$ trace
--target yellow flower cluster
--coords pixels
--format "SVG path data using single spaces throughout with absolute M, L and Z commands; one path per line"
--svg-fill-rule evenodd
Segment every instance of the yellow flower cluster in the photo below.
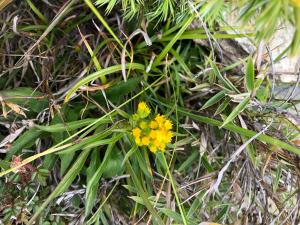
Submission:
M 297 7 L 300 7 L 300 0 L 291 0 L 292 4 Z
M 147 120 L 146 117 L 148 117 L 151 111 L 149 107 L 144 102 L 139 103 L 137 113 L 133 115 L 133 120 L 136 121 L 136 127 L 132 129 L 132 134 L 134 138 L 137 145 L 140 146 L 145 146 L 149 148 L 151 152 L 156 153 L 159 149 L 163 152 L 165 151 L 166 145 L 172 141 L 173 133 L 171 130 L 172 128 L 172 122 L 163 115 L 158 114 L 153 120 Z

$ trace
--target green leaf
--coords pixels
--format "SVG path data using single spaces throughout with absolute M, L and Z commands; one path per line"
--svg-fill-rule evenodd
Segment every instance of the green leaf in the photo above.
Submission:
M 218 93 L 211 98 L 202 106 L 201 110 L 205 109 L 215 104 L 221 100 L 221 99 L 225 97 L 225 91 L 222 91 Z
M 105 92 L 107 99 L 114 103 L 116 103 L 123 100 L 124 99 L 120 97 L 122 96 L 125 96 L 130 93 L 137 90 L 138 88 L 139 83 L 141 80 L 140 76 L 136 78 L 131 78 L 126 81 L 121 81 L 107 89 Z M 105 103 L 105 99 L 102 92 L 98 92 L 94 94 L 90 94 L 95 98 L 95 100 L 101 103 Z
M 93 148 L 97 147 L 101 145 L 104 145 L 116 142 L 118 140 L 122 137 L 123 134 L 117 134 L 119 135 L 115 135 L 114 137 L 108 139 L 104 139 L 102 140 L 96 141 L 84 147 L 83 149 L 89 148 Z
M 76 177 L 80 172 L 85 163 L 86 160 L 90 152 L 90 150 L 86 150 L 86 151 L 81 152 L 76 161 L 54 190 L 39 208 L 31 218 L 28 224 L 33 224 L 39 216 L 53 199 L 57 197 L 57 196 L 65 191 L 72 183 Z
M 0 158 L 0 168 L 4 169 L 5 170 L 9 169 L 10 167 L 10 163 L 4 160 L 1 160 Z
M 6 155 L 6 160 L 10 160 L 13 155 L 17 154 L 25 147 L 29 147 L 33 145 L 37 139 L 38 138 L 42 135 L 43 131 L 39 130 L 36 128 L 31 128 L 31 129 L 25 132 L 20 136 L 19 136 L 17 140 L 13 142 L 12 147 L 8 152 Z
M 255 86 L 255 82 L 254 77 L 255 76 L 254 71 L 254 65 L 252 57 L 249 57 L 247 61 L 246 68 L 246 78 L 245 76 L 246 83 L 246 87 L 248 91 L 249 93 L 250 91 L 250 93 L 254 91 Z
M 68 154 L 63 154 L 59 155 L 60 161 L 61 159 L 60 166 L 61 164 L 60 169 L 60 173 L 62 177 L 70 165 L 73 160 L 75 153 L 76 152 L 72 152 Z M 50 156 L 52 156 L 51 154 Z
M 47 126 L 34 125 L 39 129 L 48 132 L 53 132 L 53 133 L 65 131 L 72 131 L 85 126 L 89 125 L 94 122 L 98 120 L 96 119 L 89 118 L 81 120 L 65 123 L 63 123 Z M 99 125 L 111 122 L 111 120 L 107 118 L 100 121 Z
M 264 134 L 262 134 L 257 137 L 257 140 L 268 143 L 268 144 L 282 148 L 294 153 L 298 155 L 300 155 L 300 149 L 297 147 L 290 144 Z M 192 112 L 190 112 L 183 108 L 179 107 L 177 107 L 178 113 L 182 116 L 186 116 L 196 121 L 208 124 L 214 126 L 221 126 L 222 122 L 214 119 L 196 114 Z M 253 137 L 253 136 L 257 135 L 257 132 L 250 130 L 242 128 L 233 124 L 228 124 L 223 126 L 223 128 L 249 138 Z M 173 105 L 165 103 L 161 101 L 157 101 L 159 104 L 171 109 L 173 108 Z
M 96 72 L 89 75 L 81 80 L 77 83 L 68 91 L 66 96 L 65 98 L 65 102 L 69 101 L 69 100 L 71 97 L 81 86 L 86 85 L 90 82 L 96 79 L 104 76 L 110 74 L 120 71 L 121 71 L 122 67 L 121 65 L 115 65 L 110 67 L 109 67 Z M 125 65 L 125 68 L 128 69 L 135 70 L 133 69 L 140 70 L 144 70 L 144 65 L 136 63 L 129 63 Z
M 90 159 L 90 161 L 89 165 L 87 169 L 87 179 L 86 177 L 87 182 L 92 178 L 99 166 L 101 161 L 100 158 L 100 153 L 98 149 L 94 149 L 92 152 Z
M 153 63 L 152 68 L 154 68 L 158 66 L 163 58 L 167 55 L 167 53 L 171 50 L 173 46 L 192 22 L 195 17 L 195 15 L 193 14 L 191 15 L 185 19 L 185 20 L 182 27 L 180 29 L 172 38 L 168 44 L 165 47 L 162 51 L 156 58 Z
M 104 145 L 110 142 L 110 139 L 104 139 L 102 138 L 104 138 L 111 134 L 112 132 L 111 130 L 107 130 L 102 133 L 94 135 L 87 137 L 83 140 L 77 144 L 69 147 L 64 150 L 61 151 L 56 154 L 69 154 L 76 151 L 83 149 L 83 148 L 87 148 L 88 145 L 95 143 L 97 140 L 101 140 L 101 141 L 101 143 L 98 142 L 96 147 L 100 145 Z M 88 147 L 88 148 L 92 148 L 90 147 L 92 146 Z
M 226 88 L 232 91 L 239 93 L 239 92 L 235 86 L 227 79 L 223 76 L 215 64 L 211 59 L 208 59 L 209 62 L 212 68 L 214 73 L 219 80 L 225 87 Z
M 167 216 L 169 218 L 175 219 L 174 220 L 175 222 L 181 224 L 183 223 L 182 219 L 180 214 L 170 209 L 166 208 L 162 208 L 161 210 L 160 208 L 160 212 L 161 212 Z
M 128 173 L 129 173 L 131 177 L 136 189 L 137 189 L 137 192 L 140 196 L 142 200 L 142 202 L 147 208 L 152 215 L 153 216 L 153 220 L 156 224 L 156 221 L 159 225 L 163 225 L 164 223 L 163 221 L 157 212 L 154 208 L 152 204 L 149 200 L 149 196 L 148 192 L 145 191 L 142 185 L 132 167 L 129 161 L 129 160 L 125 162 L 126 168 L 128 169 Z
M 136 146 L 135 144 L 126 154 L 124 158 L 122 164 L 122 168 L 124 165 L 126 161 L 127 163 L 127 161 L 131 155 L 133 155 L 138 148 L 137 144 Z
M 46 18 L 33 3 L 31 0 L 26 0 L 28 5 L 29 5 L 32 10 L 39 18 L 44 24 L 48 24 L 48 22 Z
M 112 177 L 120 175 L 122 170 L 122 165 L 123 157 L 122 153 L 119 148 L 115 147 L 110 155 L 108 162 L 104 170 L 103 175 L 106 178 L 112 178 Z
M 141 152 L 146 150 L 144 149 L 141 150 L 143 151 L 136 151 L 135 155 L 134 155 L 135 157 L 134 158 L 138 165 L 140 170 L 142 171 L 145 176 L 152 180 L 153 178 L 151 173 L 151 169 L 148 168 L 146 159 L 144 157 Z
M 190 156 L 182 163 L 181 162 L 179 169 L 178 167 L 178 172 L 182 172 L 188 168 L 192 168 L 193 163 L 199 158 L 199 151 L 197 150 L 195 151 L 194 151 L 190 153 L 189 152 Z
M 231 100 L 231 99 L 230 97 L 226 97 L 224 100 L 219 106 L 215 112 L 214 115 L 217 115 L 223 112 L 229 104 Z
M 89 181 L 88 180 L 87 186 L 85 199 L 86 199 L 85 211 L 85 215 L 88 215 L 89 213 L 92 209 L 94 204 L 97 191 L 98 187 L 98 184 L 101 177 L 104 172 L 111 154 L 115 145 L 115 142 L 120 139 L 123 135 L 123 134 L 119 135 L 118 135 L 112 138 L 111 141 L 108 146 L 101 164 L 95 173 Z
M 38 113 L 48 107 L 48 99 L 43 94 L 38 91 L 31 89 L 33 88 L 22 87 L 21 87 L 13 89 L 0 91 L 0 95 L 3 99 L 5 101 L 11 102 L 15 104 L 19 105 L 25 108 L 27 108 L 33 112 Z
M 250 101 L 250 96 L 246 97 L 245 97 L 234 109 L 225 120 L 222 125 L 221 127 L 223 127 L 229 123 L 233 121 L 233 119 L 241 113 L 247 106 Z
M 294 9 L 295 23 L 295 27 L 296 27 L 293 39 L 291 46 L 291 55 L 294 56 L 299 55 L 300 51 L 300 32 L 299 28 L 300 24 L 300 9 L 299 7 L 295 7 Z

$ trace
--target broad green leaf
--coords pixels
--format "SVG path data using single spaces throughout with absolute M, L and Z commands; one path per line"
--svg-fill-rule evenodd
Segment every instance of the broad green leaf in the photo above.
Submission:
M 62 177 L 66 171 L 69 167 L 71 163 L 73 160 L 75 153 L 76 152 L 72 152 L 68 154 L 63 154 L 59 155 L 60 161 L 61 159 L 60 166 L 60 173 Z M 51 154 L 50 156 L 52 156 Z
M 105 168 L 104 167 L 103 177 L 108 178 L 112 178 L 112 177 L 120 175 L 122 171 L 122 165 L 123 157 L 122 153 L 119 148 L 115 147 L 109 157 L 108 162 Z
M 98 149 L 97 148 L 93 150 L 92 149 L 91 158 L 90 156 L 90 161 L 89 165 L 87 169 L 87 179 L 86 177 L 87 182 L 92 178 L 99 166 L 101 162 L 100 157 L 100 153 Z
M 247 106 L 250 101 L 250 97 L 248 96 L 249 97 L 245 97 L 233 110 L 225 120 L 222 125 L 221 127 L 223 127 L 234 120 L 234 118 L 242 112 Z
M 99 181 L 103 173 L 104 172 L 111 154 L 115 146 L 115 142 L 120 139 L 123 135 L 124 134 L 120 134 L 113 137 L 108 145 L 107 149 L 106 150 L 105 155 L 103 159 L 101 164 L 91 179 L 88 181 L 87 186 L 85 199 L 86 199 L 85 211 L 85 215 L 88 215 L 89 213 L 92 209 L 96 198 L 95 199 L 96 195 Z
M 42 111 L 44 109 L 48 107 L 48 99 L 43 94 L 38 91 L 31 89 L 33 88 L 22 87 L 21 87 L 13 89 L 0 91 L 0 95 L 3 99 L 4 101 L 8 101 L 21 106 L 28 109 L 33 112 L 38 113 Z
M 112 86 L 106 90 L 105 91 L 106 96 L 108 100 L 114 103 L 116 103 L 123 100 L 124 99 L 119 97 L 121 96 L 125 96 L 130 93 L 137 90 L 138 88 L 139 83 L 141 80 L 140 76 L 136 78 L 131 78 L 126 81 L 120 81 L 116 84 Z M 105 99 L 102 92 L 98 92 L 90 95 L 96 100 L 96 101 L 104 104 L 105 103 Z
M 14 141 L 11 148 L 6 155 L 6 160 L 10 160 L 13 155 L 17 154 L 25 147 L 30 147 L 35 143 L 36 139 L 40 137 L 43 133 L 43 131 L 39 130 L 36 128 L 31 128 L 31 129 L 25 132 L 20 136 L 18 138 L 16 141 Z
M 202 107 L 201 110 L 205 109 L 215 104 L 221 100 L 221 99 L 225 97 L 225 91 L 221 91 L 215 95 L 208 100 Z
M 0 168 L 4 169 L 5 170 L 10 168 L 10 163 L 4 160 L 1 160 L 0 158 Z
M 247 61 L 246 68 L 245 72 L 246 72 L 245 80 L 246 82 L 246 87 L 249 93 L 253 92 L 255 87 L 255 83 L 254 76 L 255 76 L 254 71 L 254 65 L 252 57 L 250 56 Z

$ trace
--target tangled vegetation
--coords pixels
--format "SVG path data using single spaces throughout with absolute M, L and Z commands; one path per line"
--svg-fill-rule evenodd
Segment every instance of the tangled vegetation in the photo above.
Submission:
M 1 103 L 0 132 L 0 224 L 104 224 L 182 224 L 186 225 L 231 224 L 300 224 L 300 134 L 299 99 L 296 93 L 300 79 L 299 66 L 295 67 L 297 81 L 288 84 L 283 98 L 276 93 L 283 87 L 274 70 L 274 65 L 287 57 L 298 57 L 300 52 L 300 0 L 198 0 L 108 0 L 0 0 L 1 25 L 0 34 L 0 99 Z M 274 58 L 269 47 L 270 41 L 276 37 L 278 30 L 287 30 L 286 26 L 295 29 L 289 44 Z

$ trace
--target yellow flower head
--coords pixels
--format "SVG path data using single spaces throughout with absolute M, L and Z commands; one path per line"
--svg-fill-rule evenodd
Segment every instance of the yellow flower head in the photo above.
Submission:
M 132 133 L 135 138 L 139 138 L 141 134 L 141 130 L 138 128 L 134 128 L 132 131 Z
M 162 126 L 163 122 L 164 124 L 165 118 L 163 115 L 158 114 L 155 118 L 156 123 L 157 121 L 158 126 Z
M 145 118 L 149 115 L 151 111 L 147 104 L 145 102 L 141 102 L 138 104 L 138 108 L 137 113 L 140 117 L 141 118 Z
M 157 131 L 153 130 L 151 130 L 149 134 L 149 135 L 151 139 L 155 139 L 157 136 Z
M 164 124 L 165 129 L 168 130 L 172 129 L 172 122 L 170 120 L 166 120 Z
M 144 146 L 148 147 L 151 152 L 155 153 L 160 150 L 160 151 L 164 152 L 168 143 L 171 143 L 173 135 L 173 133 L 171 130 L 173 125 L 171 121 L 167 119 L 164 115 L 159 114 L 155 116 L 153 120 L 147 120 L 144 118 L 148 117 L 151 111 L 145 102 L 140 102 L 138 105 L 138 109 L 136 114 L 134 114 L 134 118 L 137 122 L 136 127 L 132 129 L 132 134 L 137 145 L 140 146 Z
M 158 123 L 155 121 L 151 121 L 150 124 L 150 128 L 152 129 L 156 129 L 158 127 Z
M 150 138 L 146 136 L 147 137 L 143 137 L 141 140 L 142 145 L 146 145 L 146 146 L 150 144 Z
M 135 141 L 138 146 L 142 146 L 142 143 L 140 138 L 135 138 Z
M 150 151 L 154 153 L 156 153 L 158 149 L 157 148 L 156 146 L 152 145 L 150 145 L 149 148 Z

